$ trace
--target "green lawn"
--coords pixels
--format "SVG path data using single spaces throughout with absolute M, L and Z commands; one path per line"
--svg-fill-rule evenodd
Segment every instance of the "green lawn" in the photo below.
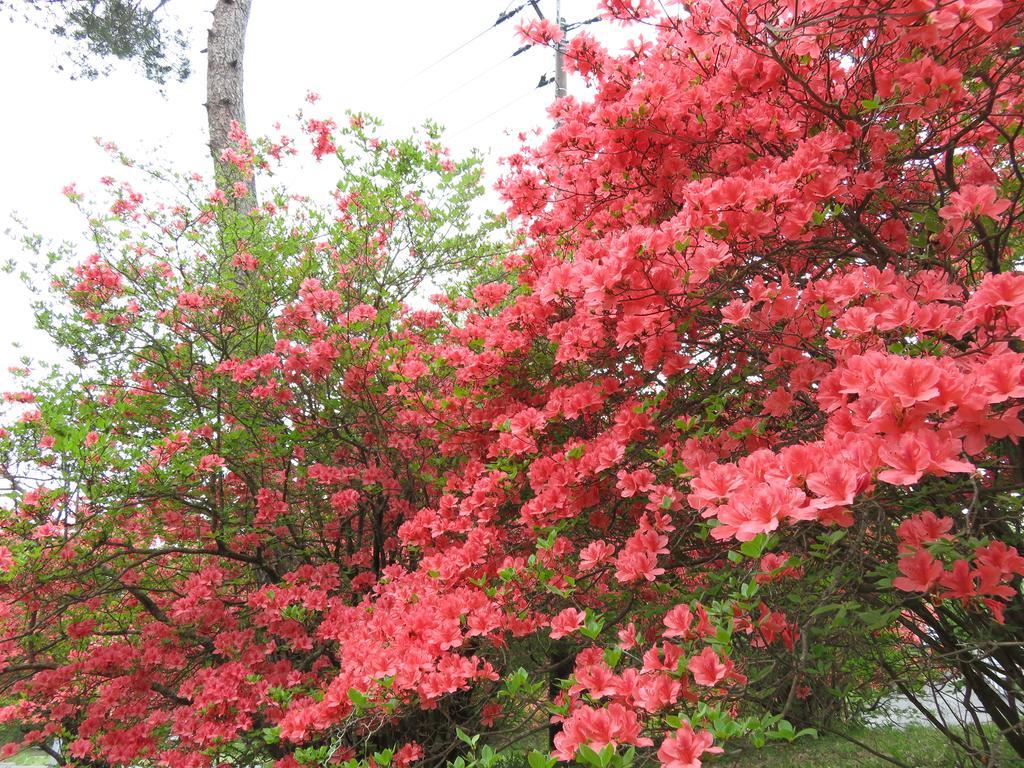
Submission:
M 22 751 L 13 756 L 2 759 L 3 763 L 31 766 L 52 765 L 54 762 L 52 758 L 40 750 L 31 748 Z
M 705 762 L 706 768 L 893 768 L 894 764 L 875 756 L 839 736 L 825 735 L 816 739 L 803 738 L 793 743 L 774 744 L 758 750 L 752 749 L 741 751 L 729 749 L 726 754 L 712 757 Z M 854 738 L 875 750 L 892 756 L 913 768 L 956 768 L 957 764 L 947 743 L 933 729 L 913 726 L 905 730 L 889 729 L 858 730 L 850 733 Z M 44 753 L 35 749 L 28 749 L 1 762 L 27 766 L 50 765 L 53 761 Z M 992 762 L 992 768 L 1024 768 L 1024 763 L 1003 749 L 997 762 Z
M 893 768 L 894 764 L 875 756 L 839 736 L 824 735 L 816 739 L 804 738 L 792 743 L 777 744 L 758 750 L 752 749 L 737 753 L 732 750 L 705 764 L 710 768 Z M 956 768 L 957 764 L 947 743 L 934 729 L 911 726 L 905 730 L 889 729 L 854 730 L 850 735 L 874 750 L 891 756 L 912 768 Z M 1021 768 L 1022 762 L 1003 749 L 997 761 L 992 762 L 992 768 Z

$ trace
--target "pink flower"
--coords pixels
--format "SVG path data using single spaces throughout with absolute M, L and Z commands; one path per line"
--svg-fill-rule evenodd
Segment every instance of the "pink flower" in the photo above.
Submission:
M 720 507 L 717 512 L 718 521 L 722 524 L 711 530 L 712 537 L 718 540 L 734 537 L 739 541 L 749 541 L 759 534 L 768 533 L 777 529 L 781 521 L 789 516 L 798 519 L 804 516 L 804 504 L 806 497 L 802 492 L 792 488 L 766 485 L 756 485 L 748 491 L 734 494 L 730 504 Z
M 566 608 L 551 619 L 551 628 L 550 637 L 557 639 L 564 637 L 577 631 L 583 626 L 586 616 L 584 612 L 580 610 L 572 608 Z
M 751 303 L 742 301 L 741 299 L 734 299 L 721 309 L 721 315 L 725 323 L 732 325 L 738 325 L 750 317 L 751 307 Z
M 1017 549 L 998 540 L 994 540 L 988 546 L 976 548 L 975 553 L 976 564 L 993 567 L 1005 575 L 1015 574 L 1024 576 L 1024 559 L 1018 553 Z
M 312 119 L 307 122 L 306 128 L 306 132 L 313 137 L 313 148 L 312 152 L 315 158 L 319 161 L 323 156 L 335 153 L 337 148 L 331 137 L 331 133 L 337 125 L 331 120 L 324 121 Z
M 933 360 L 920 358 L 894 361 L 894 366 L 885 374 L 884 381 L 892 398 L 903 408 L 908 408 L 918 403 L 929 401 L 940 394 L 939 387 L 940 371 Z
M 708 731 L 695 732 L 689 723 L 685 723 L 672 735 L 667 735 L 658 751 L 658 756 L 664 768 L 701 768 L 702 764 L 700 757 L 705 753 L 723 753 L 722 747 L 713 747 L 713 737 Z
M 836 507 L 846 507 L 853 503 L 855 496 L 866 487 L 868 477 L 864 474 L 858 473 L 855 467 L 847 462 L 833 461 L 825 465 L 822 469 L 807 476 L 806 481 L 807 488 L 818 496 L 811 501 L 811 506 L 817 509 L 830 509 Z
M 906 551 L 940 539 L 952 539 L 949 533 L 953 525 L 953 519 L 946 517 L 937 517 L 930 509 L 901 522 L 897 529 L 897 534 L 901 543 L 901 551 Z
M 1010 200 L 997 198 L 996 192 L 991 186 L 963 185 L 960 190 L 951 194 L 949 204 L 939 209 L 938 213 L 944 219 L 951 222 L 962 222 L 970 218 L 978 216 L 988 216 L 992 218 L 999 218 L 1011 205 Z
M 422 759 L 424 752 L 423 747 L 418 743 L 413 741 L 405 744 L 395 752 L 392 763 L 398 768 L 407 768 L 410 764 Z
M 690 629 L 692 625 L 694 617 L 689 605 L 681 604 L 673 607 L 664 617 L 663 622 L 666 628 L 662 633 L 662 637 L 687 637 L 690 633 Z
M 714 686 L 728 674 L 730 666 L 722 661 L 715 651 L 710 646 L 706 646 L 701 653 L 690 659 L 687 668 L 693 676 L 696 683 L 706 686 Z
M 244 271 L 252 271 L 256 270 L 259 264 L 258 260 L 253 254 L 246 251 L 240 251 L 232 257 L 232 265 Z
M 665 569 L 657 567 L 657 555 L 647 551 L 622 551 L 616 561 L 616 579 L 622 584 L 641 579 L 652 582 L 660 575 L 665 574 Z
M 635 624 L 630 622 L 627 626 L 619 630 L 617 634 L 617 638 L 621 647 L 625 650 L 629 650 L 636 646 L 637 640 L 637 630 Z
M 641 469 L 631 472 L 620 470 L 617 474 L 617 486 L 624 498 L 629 498 L 646 491 L 651 488 L 655 477 L 649 470 Z
M 940 579 L 940 583 L 944 590 L 942 597 L 948 599 L 959 599 L 965 602 L 977 594 L 974 574 L 971 573 L 969 565 L 966 560 L 959 560 L 954 563 L 953 569 L 943 574 Z
M 580 558 L 579 567 L 580 571 L 584 571 L 591 570 L 608 561 L 614 553 L 614 546 L 602 540 L 598 540 L 590 543 L 580 551 Z
M 1016 272 L 1005 272 L 986 276 L 969 300 L 967 306 L 969 310 L 975 310 L 985 307 L 1005 307 L 1010 308 L 1024 305 L 1024 274 Z
M 961 448 L 959 441 L 924 429 L 913 433 L 906 433 L 901 436 L 898 445 L 884 444 L 879 450 L 879 459 L 891 468 L 879 473 L 878 479 L 887 483 L 901 485 L 911 485 L 919 481 L 925 473 L 941 476 L 953 472 L 972 472 L 976 469 L 972 464 L 957 458 Z
M 596 709 L 585 706 L 579 706 L 563 724 L 563 730 L 555 738 L 555 755 L 561 760 L 573 760 L 580 745 L 586 744 L 592 749 L 599 752 L 607 745 L 632 744 L 638 746 L 650 746 L 654 743 L 648 738 L 640 736 L 640 725 L 636 712 L 618 703 L 613 703 L 605 709 Z
M 214 470 L 212 469 L 225 466 L 226 462 L 224 458 L 216 454 L 210 454 L 202 457 L 199 462 L 198 467 L 198 472 L 208 472 Z
M 517 27 L 517 31 L 524 42 L 545 45 L 559 42 L 563 37 L 563 33 L 556 21 L 546 19 L 533 19 Z
M 1003 0 L 959 0 L 962 15 L 974 22 L 977 27 L 984 32 L 992 32 L 994 28 L 994 21 L 1004 8 Z
M 911 556 L 901 558 L 898 564 L 899 570 L 904 575 L 894 578 L 893 583 L 894 587 L 903 591 L 912 592 L 928 592 L 938 582 L 944 571 L 942 563 L 938 561 L 925 549 L 919 549 Z

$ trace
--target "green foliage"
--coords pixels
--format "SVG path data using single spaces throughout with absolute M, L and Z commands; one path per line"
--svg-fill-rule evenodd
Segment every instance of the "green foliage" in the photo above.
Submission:
M 65 44 L 65 55 L 69 62 L 71 78 L 94 79 L 109 72 L 112 59 L 136 63 L 141 68 L 146 78 L 163 86 L 171 78 L 182 82 L 191 74 L 191 66 L 186 54 L 187 42 L 183 30 L 166 26 L 163 11 L 169 0 L 147 3 L 137 0 L 24 0 L 20 5 L 25 19 L 43 27 Z M 0 12 L 13 9 L 13 0 L 0 0 Z M 64 65 L 58 65 L 58 69 L 64 70 Z
M 762 748 L 731 750 L 714 761 L 713 765 L 723 768 L 804 768 L 809 765 L 818 768 L 890 768 L 895 764 L 884 757 L 892 757 L 902 764 L 916 768 L 954 768 L 960 764 L 948 741 L 936 731 L 924 726 L 910 726 L 905 729 L 887 728 L 857 729 L 842 729 L 839 734 L 822 735 L 815 739 L 803 739 L 791 744 L 783 743 Z M 1004 746 L 1000 753 L 1006 761 L 997 764 L 1012 766 L 1010 754 Z M 863 746 L 869 747 L 879 754 L 868 752 Z

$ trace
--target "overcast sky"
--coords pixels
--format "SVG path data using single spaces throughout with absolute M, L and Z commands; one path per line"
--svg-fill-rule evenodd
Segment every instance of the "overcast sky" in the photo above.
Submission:
M 274 122 L 285 121 L 303 106 L 307 90 L 319 92 L 318 114 L 342 116 L 346 109 L 371 112 L 384 120 L 386 133 L 403 134 L 429 116 L 448 127 L 448 143 L 456 155 L 477 147 L 488 156 L 489 182 L 493 182 L 498 157 L 515 149 L 517 131 L 548 125 L 544 109 L 553 97 L 553 86 L 534 88 L 542 75 L 553 75 L 553 55 L 540 47 L 508 59 L 520 45 L 513 22 L 491 27 L 502 12 L 519 5 L 520 0 L 254 0 L 246 44 L 245 91 L 248 128 L 254 136 L 270 131 Z M 202 53 L 214 0 L 174 0 L 169 6 L 192 31 L 194 73 L 184 84 L 169 84 L 165 98 L 131 66 L 118 66 L 111 76 L 94 81 L 74 81 L 55 69 L 61 48 L 48 34 L 23 23 L 0 18 L 0 102 L 6 106 L 7 118 L 0 122 L 0 141 L 4 154 L 0 201 L 1 233 L 16 212 L 32 230 L 55 239 L 81 240 L 82 222 L 60 193 L 63 186 L 74 181 L 82 192 L 95 189 L 101 176 L 118 174 L 93 137 L 114 141 L 130 156 L 156 158 L 170 167 L 209 174 L 204 108 L 205 62 Z M 46 358 L 47 339 L 34 330 L 27 293 L 16 278 L 0 274 L 0 389 L 11 388 L 6 369 L 25 353 Z M 562 15 L 571 23 L 596 16 L 595 0 L 562 0 Z M 329 190 L 329 180 L 314 172 L 294 181 L 310 193 Z M 0 261 L 20 257 L 18 244 L 0 236 Z M 589 28 L 599 36 L 623 40 L 623 33 L 602 22 Z M 555 0 L 539 0 L 544 14 L 554 16 Z M 569 93 L 581 95 L 583 85 L 570 78 Z M 529 5 L 517 18 L 530 18 Z M 20 351 L 11 348 L 12 341 L 23 344 Z

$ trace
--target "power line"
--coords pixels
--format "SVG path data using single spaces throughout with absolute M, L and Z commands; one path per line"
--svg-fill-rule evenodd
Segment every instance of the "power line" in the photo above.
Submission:
M 407 84 L 415 80 L 427 72 L 461 51 L 480 38 L 503 23 L 515 17 L 526 6 L 525 2 L 509 12 L 507 5 L 506 10 L 501 13 L 496 21 L 479 32 L 467 40 L 417 72 L 405 81 Z
M 509 102 L 505 104 L 461 129 L 452 135 L 452 137 L 460 135 L 480 124 L 485 122 L 498 114 L 520 102 L 533 94 L 537 90 L 537 86 Z
M 604 17 L 596 16 L 586 20 L 570 23 L 565 25 L 566 31 L 571 31 L 577 28 L 602 21 Z
M 442 63 L 474 42 L 493 29 L 493 26 L 490 26 L 475 35 L 471 38 L 450 51 L 432 63 L 423 68 L 406 80 L 406 84 L 415 80 L 438 65 Z
M 508 10 L 508 6 L 506 6 L 506 10 L 501 13 L 494 25 L 494 27 L 516 16 L 519 12 L 525 8 L 528 3 L 524 2 L 511 11 Z
M 521 47 L 508 56 L 493 65 L 448 91 L 428 105 L 426 109 L 431 109 L 468 86 L 476 82 L 514 58 L 532 49 L 532 45 L 526 45 Z

